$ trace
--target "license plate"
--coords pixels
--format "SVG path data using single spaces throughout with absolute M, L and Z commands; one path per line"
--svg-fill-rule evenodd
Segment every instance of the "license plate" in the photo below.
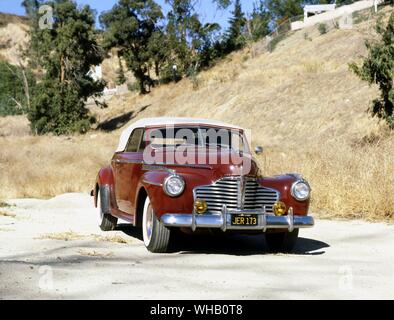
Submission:
M 257 226 L 258 224 L 258 215 L 248 214 L 233 214 L 231 220 L 231 225 L 234 226 Z

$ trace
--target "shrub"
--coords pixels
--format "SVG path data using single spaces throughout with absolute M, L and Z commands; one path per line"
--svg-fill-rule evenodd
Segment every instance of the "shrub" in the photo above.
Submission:
M 327 29 L 327 25 L 323 23 L 321 23 L 318 25 L 318 29 L 321 35 L 326 34 L 328 30 Z
M 135 81 L 136 82 L 131 82 L 127 83 L 127 87 L 129 91 L 134 92 L 139 92 L 140 88 L 140 87 L 139 83 Z
M 30 71 L 25 71 L 21 68 L 0 60 L 0 116 L 24 114 L 27 110 L 28 106 L 28 99 L 26 93 L 24 75 L 26 78 L 27 86 L 29 90 L 29 95 L 34 89 L 35 83 L 33 75 Z
M 286 34 L 284 33 L 282 34 L 280 34 L 275 37 L 270 41 L 269 42 L 267 48 L 269 52 L 273 52 L 278 44 L 280 42 L 286 38 Z
M 354 63 L 350 64 L 350 68 L 363 80 L 368 82 L 370 84 L 378 84 L 381 94 L 379 98 L 374 100 L 370 109 L 371 114 L 386 121 L 390 128 L 394 130 L 394 89 L 393 85 L 394 73 L 394 13 L 392 13 L 388 23 L 386 27 L 384 27 L 380 20 L 377 25 L 377 31 L 380 36 L 380 40 L 372 43 L 367 41 L 366 46 L 368 50 L 368 55 L 364 60 L 361 67 Z
M 28 115 L 31 125 L 32 131 L 38 134 L 45 134 L 51 132 L 57 135 L 68 134 L 75 132 L 84 133 L 88 131 L 93 120 L 88 117 L 87 113 L 88 111 L 85 107 L 85 101 L 82 100 L 77 90 L 70 84 L 62 84 L 57 82 L 45 81 L 37 85 L 36 94 L 34 95 Z

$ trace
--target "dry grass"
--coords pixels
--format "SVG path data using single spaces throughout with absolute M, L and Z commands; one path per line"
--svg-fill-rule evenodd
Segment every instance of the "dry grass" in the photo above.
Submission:
M 100 236 L 94 235 L 93 237 L 95 241 L 104 242 L 109 242 L 121 244 L 125 244 L 130 243 L 131 240 L 130 239 L 126 239 L 121 236 L 117 235 L 107 236 Z
M 44 137 L 29 136 L 17 137 L 0 137 L 0 182 L 2 186 L 0 190 L 0 198 L 38 197 L 43 198 L 51 197 L 55 195 L 70 192 L 88 192 L 93 186 L 99 167 L 109 164 L 113 152 L 116 146 L 116 139 L 102 134 L 91 134 L 84 136 L 78 136 L 65 138 L 48 136 Z
M 30 133 L 29 123 L 28 119 L 24 116 L 15 116 L 11 117 L 0 117 L 0 138 L 5 137 L 19 137 L 28 136 Z
M 385 220 L 394 218 L 394 135 L 366 113 L 370 101 L 378 95 L 377 89 L 367 85 L 349 71 L 348 64 L 365 53 L 364 38 L 373 36 L 373 23 L 369 21 L 358 24 L 354 30 L 332 30 L 321 36 L 316 28 L 296 32 L 279 43 L 272 53 L 266 52 L 246 60 L 247 50 L 232 55 L 212 69 L 198 75 L 198 89 L 188 80 L 155 89 L 150 95 L 141 97 L 131 93 L 111 99 L 107 110 L 92 109 L 101 122 L 133 111 L 133 121 L 143 117 L 160 116 L 184 116 L 212 118 L 234 123 L 253 130 L 253 145 L 264 145 L 266 153 L 258 159 L 266 175 L 288 172 L 300 172 L 310 181 L 313 188 L 312 211 L 326 217 L 342 217 Z M 65 192 L 88 191 L 91 187 L 99 167 L 108 163 L 116 146 L 120 130 L 109 133 L 92 132 L 85 136 L 76 136 L 68 138 L 28 136 L 21 127 L 19 136 L 4 134 L 0 123 L 0 198 L 21 197 L 48 197 Z M 304 40 L 305 31 L 311 40 Z
M 70 241 L 91 240 L 99 242 L 108 242 L 122 244 L 126 244 L 130 242 L 130 241 L 126 239 L 121 236 L 117 235 L 108 236 L 104 236 L 92 234 L 91 235 L 81 234 L 71 231 L 67 232 L 65 232 L 51 233 L 42 235 L 36 239 L 43 240 L 51 240 Z
M 88 237 L 85 235 L 79 234 L 71 231 L 69 232 L 53 233 L 41 235 L 41 236 L 36 238 L 36 239 L 41 240 L 52 240 L 69 241 L 73 241 L 84 240 Z
M 115 254 L 112 252 L 105 252 L 93 250 L 89 250 L 81 249 L 77 251 L 79 252 L 78 253 L 83 256 L 96 257 L 104 258 L 105 257 L 111 257 Z
M 0 217 L 8 217 L 15 218 L 16 216 L 15 214 L 7 212 L 1 211 L 0 212 Z

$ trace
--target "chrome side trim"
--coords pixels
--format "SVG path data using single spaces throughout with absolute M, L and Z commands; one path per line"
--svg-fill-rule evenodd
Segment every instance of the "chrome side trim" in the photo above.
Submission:
M 143 164 L 143 161 L 137 160 L 126 160 L 120 159 L 116 159 L 112 161 L 116 163 L 117 164 Z
M 164 185 L 161 183 L 152 182 L 144 180 L 141 182 L 144 184 L 148 184 L 160 187 L 161 187 Z
M 213 169 L 212 166 L 206 165 L 189 164 L 185 164 L 167 163 L 155 163 L 151 165 L 158 166 L 164 166 L 177 167 L 190 168 L 203 169 L 207 169 L 211 170 Z M 167 169 L 170 170 L 172 169 Z
M 170 173 L 175 173 L 175 171 L 167 168 L 163 166 L 155 165 L 150 165 L 144 164 L 142 167 L 142 171 L 162 171 Z

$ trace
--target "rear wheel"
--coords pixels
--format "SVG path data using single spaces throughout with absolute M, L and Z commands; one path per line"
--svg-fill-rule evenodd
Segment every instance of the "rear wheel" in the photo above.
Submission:
M 299 233 L 299 229 L 295 229 L 294 231 L 290 232 L 274 232 L 270 233 L 270 232 L 265 233 L 265 239 L 270 251 L 273 252 L 291 252 L 294 248 L 297 242 Z
M 98 191 L 97 198 L 98 219 L 98 223 L 101 230 L 104 231 L 112 231 L 116 228 L 117 224 L 117 218 L 112 216 L 110 213 L 109 194 L 109 188 L 107 187 L 100 187 Z
M 157 218 L 150 201 L 148 196 L 145 201 L 144 209 L 143 214 L 143 237 L 144 243 L 146 247 L 150 252 L 155 253 L 163 253 L 167 252 L 168 247 L 170 238 L 170 230 L 163 225 Z

